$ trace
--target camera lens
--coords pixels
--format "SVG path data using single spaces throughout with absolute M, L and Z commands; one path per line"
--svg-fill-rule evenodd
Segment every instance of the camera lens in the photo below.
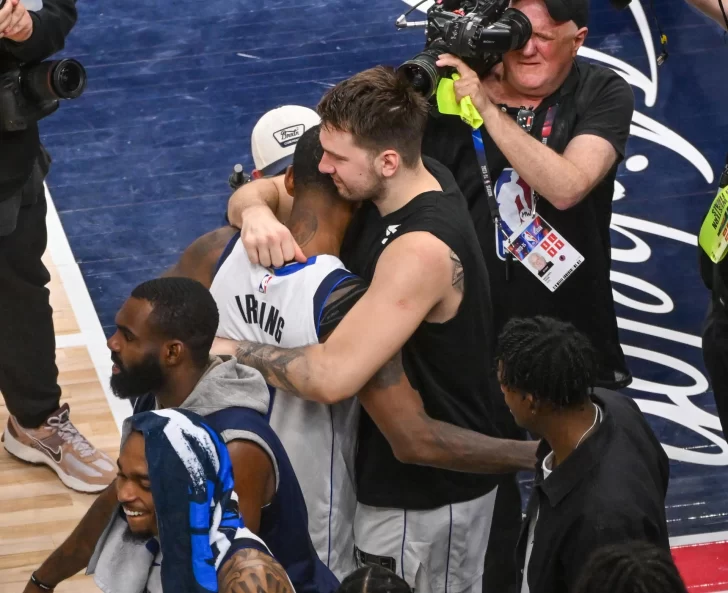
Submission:
M 87 79 L 85 70 L 81 64 L 75 60 L 69 59 L 59 60 L 56 66 L 52 71 L 51 79 L 51 83 L 56 94 L 60 99 L 73 99 L 79 97 L 83 92 L 85 88 Z
M 404 75 L 414 89 L 416 91 L 429 99 L 436 91 L 438 79 L 436 69 L 433 71 L 428 63 L 419 62 L 414 59 L 403 64 L 399 69 Z
M 522 48 L 527 43 L 531 36 L 532 32 L 532 26 L 530 21 L 526 15 L 518 9 L 512 8 L 507 8 L 499 22 L 505 24 L 510 28 L 511 38 L 510 50 L 516 50 Z
M 78 61 L 71 59 L 63 59 L 54 61 L 46 61 L 24 70 L 22 76 L 22 83 L 24 91 L 29 95 L 41 101 L 52 101 L 62 99 L 73 99 L 79 97 L 84 91 L 87 79 L 85 69 Z
M 436 93 L 441 75 L 441 69 L 437 67 L 436 63 L 440 54 L 445 53 L 438 44 L 434 44 L 431 47 L 418 54 L 413 58 L 405 62 L 399 67 L 398 71 L 402 73 L 416 91 L 429 99 Z

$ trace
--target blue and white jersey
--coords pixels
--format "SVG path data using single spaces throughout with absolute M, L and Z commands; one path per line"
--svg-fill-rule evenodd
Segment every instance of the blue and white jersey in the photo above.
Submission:
M 356 568 L 354 557 L 353 523 L 356 506 L 354 463 L 359 410 L 358 401 L 354 398 L 331 406 L 303 400 L 284 391 L 271 389 L 270 424 L 282 442 L 297 476 L 306 501 L 311 539 L 320 558 L 340 580 Z M 238 340 L 246 340 L 288 348 L 299 347 L 319 342 L 321 318 L 324 306 L 332 292 L 345 281 L 354 277 L 337 257 L 326 255 L 313 256 L 305 263 L 294 263 L 275 270 L 252 264 L 237 234 L 231 240 L 220 261 L 211 288 L 220 313 L 218 336 Z

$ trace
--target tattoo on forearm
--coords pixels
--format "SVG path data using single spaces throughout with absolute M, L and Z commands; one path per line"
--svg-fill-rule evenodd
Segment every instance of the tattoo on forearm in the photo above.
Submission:
M 305 348 L 295 348 L 289 349 L 249 342 L 240 342 L 236 352 L 236 359 L 241 363 L 256 369 L 263 375 L 269 385 L 291 392 L 299 391 L 293 378 L 288 376 L 292 365 L 297 360 L 302 367 L 299 371 L 305 374 L 306 368 Z
M 452 286 L 455 287 L 458 292 L 463 293 L 464 291 L 464 273 L 462 264 L 460 259 L 455 252 L 451 250 L 450 253 L 450 257 L 452 264 Z
M 375 374 L 370 381 L 370 385 L 374 388 L 379 389 L 385 389 L 399 384 L 401 378 L 404 374 L 401 351 L 400 351 Z
M 507 473 L 517 470 L 532 470 L 536 463 L 536 452 L 537 444 L 532 441 L 514 441 L 491 437 L 451 424 L 431 419 L 423 409 L 420 415 L 429 423 L 433 445 L 439 452 L 438 456 L 445 462 L 441 465 L 448 469 L 479 473 Z
M 223 565 L 218 575 L 219 593 L 293 593 L 293 589 L 286 572 L 278 562 L 268 555 L 258 550 L 248 549 L 235 553 L 229 561 Z

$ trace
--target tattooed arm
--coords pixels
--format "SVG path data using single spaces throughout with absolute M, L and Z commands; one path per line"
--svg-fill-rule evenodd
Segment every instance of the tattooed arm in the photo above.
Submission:
M 256 549 L 246 549 L 236 552 L 222 567 L 218 573 L 218 585 L 220 593 L 295 593 L 287 574 L 281 565 L 269 555 Z
M 162 277 L 182 277 L 194 279 L 200 282 L 209 289 L 212 283 L 218 261 L 229 242 L 239 232 L 233 227 L 229 226 L 217 229 L 205 234 L 197 239 L 187 247 L 176 264 L 162 274 Z
M 303 398 L 324 403 L 334 403 L 355 395 L 381 367 L 397 353 L 424 320 L 441 322 L 454 315 L 462 297 L 453 285 L 454 263 L 449 255 L 449 248 L 429 233 L 411 232 L 396 239 L 381 254 L 370 287 L 345 316 L 324 343 L 301 348 L 287 349 L 247 342 L 239 342 L 236 348 L 214 348 L 217 354 L 234 354 L 240 362 L 259 370 L 270 385 L 296 394 Z
M 444 469 L 473 473 L 509 473 L 520 470 L 533 470 L 535 466 L 537 442 L 509 440 L 491 437 L 429 417 L 418 392 L 412 388 L 404 372 L 400 352 L 372 378 L 357 397 L 369 415 L 387 439 L 397 459 L 404 463 L 433 466 Z

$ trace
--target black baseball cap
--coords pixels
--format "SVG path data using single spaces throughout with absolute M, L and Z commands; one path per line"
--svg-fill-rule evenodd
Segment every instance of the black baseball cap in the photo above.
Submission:
M 548 11 L 551 17 L 558 22 L 563 22 L 571 20 L 580 28 L 587 26 L 589 18 L 589 0 L 544 0 Z

